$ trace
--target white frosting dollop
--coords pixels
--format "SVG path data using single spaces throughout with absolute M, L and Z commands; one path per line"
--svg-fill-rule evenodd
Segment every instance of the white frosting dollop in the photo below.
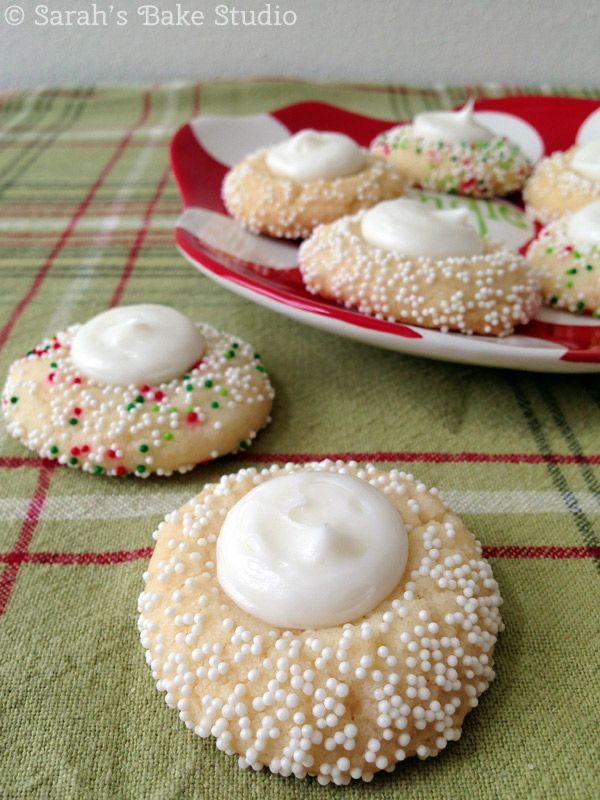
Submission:
M 366 159 L 362 150 L 351 138 L 343 134 L 330 132 L 320 132 L 310 129 L 306 129 L 299 132 L 281 144 L 273 146 L 267 151 L 266 160 L 267 166 L 274 174 L 301 182 L 306 182 L 321 179 L 332 179 L 354 174 L 363 168 Z
M 574 170 L 585 177 L 594 180 L 600 180 L 600 139 L 591 141 L 586 144 L 579 146 L 575 151 L 571 159 L 571 165 Z
M 188 317 L 168 306 L 151 304 L 141 304 L 113 308 L 94 317 L 79 328 L 72 342 L 71 357 L 74 364 L 85 376 L 107 384 L 117 385 L 158 384 L 180 376 L 203 356 L 206 344 L 204 337 Z
M 567 222 L 567 234 L 571 242 L 580 246 L 600 246 L 600 200 L 588 204 L 570 215 Z
M 343 624 L 357 619 L 375 608 L 397 585 L 404 572 L 408 551 L 406 528 L 398 511 L 383 493 L 365 481 L 349 475 L 305 471 L 274 478 L 252 489 L 234 505 L 227 515 L 217 541 L 217 577 L 226 594 L 243 610 L 276 627 L 308 629 Z
M 414 135 L 428 140 L 441 141 L 457 144 L 465 143 L 469 144 L 492 141 L 496 136 L 493 131 L 476 121 L 473 112 L 474 102 L 471 98 L 460 111 L 443 111 L 423 112 L 416 115 L 413 120 L 412 127 Z
M 468 257 L 483 254 L 485 245 L 474 227 L 471 215 L 466 208 L 441 210 L 421 201 L 402 198 L 379 203 L 367 211 L 362 218 L 361 231 L 363 238 L 369 243 L 388 251 L 411 257 L 429 257 L 434 258 L 457 257 Z

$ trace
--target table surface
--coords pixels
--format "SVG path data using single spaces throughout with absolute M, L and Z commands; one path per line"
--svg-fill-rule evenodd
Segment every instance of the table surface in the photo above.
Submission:
M 273 422 L 244 457 L 225 458 L 183 476 L 145 480 L 97 478 L 41 460 L 0 431 L 0 798 L 316 798 L 339 790 L 301 781 L 239 771 L 236 761 L 186 730 L 155 689 L 136 632 L 136 603 L 156 524 L 209 481 L 245 466 L 322 458 L 336 454 L 406 469 L 443 492 L 484 545 L 503 593 L 506 628 L 496 650 L 498 678 L 466 722 L 463 737 L 435 760 L 401 764 L 395 772 L 343 789 L 345 797 L 404 798 L 590 798 L 600 796 L 598 773 L 600 550 L 600 385 L 598 377 L 527 374 L 426 361 L 368 347 L 304 327 L 232 295 L 195 272 L 174 249 L 172 229 L 181 204 L 167 164 L 169 138 L 179 125 L 196 114 L 255 113 L 300 100 L 318 99 L 385 119 L 405 119 L 421 109 L 460 104 L 471 90 L 492 96 L 540 91 L 534 87 L 437 89 L 300 82 L 274 79 L 143 88 L 89 86 L 0 96 L 0 369 L 46 336 L 117 303 L 163 302 L 251 341 L 260 350 L 277 390 Z M 560 90 L 556 93 L 600 97 L 600 93 Z

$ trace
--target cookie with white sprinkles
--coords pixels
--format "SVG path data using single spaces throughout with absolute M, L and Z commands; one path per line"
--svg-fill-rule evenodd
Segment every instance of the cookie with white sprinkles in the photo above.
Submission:
M 465 209 L 441 210 L 417 200 L 400 199 L 381 203 L 371 209 L 318 228 L 299 249 L 299 265 L 307 290 L 382 319 L 471 334 L 506 335 L 512 332 L 515 325 L 527 323 L 537 310 L 540 303 L 537 277 L 524 258 L 501 245 L 479 237 Z
M 304 130 L 280 144 L 260 150 L 248 156 L 226 175 L 222 190 L 223 199 L 229 213 L 253 233 L 285 238 L 306 238 L 318 224 L 330 222 L 342 216 L 373 205 L 381 200 L 402 195 L 406 182 L 393 165 L 361 148 L 350 137 L 337 133 L 322 133 L 311 130 Z
M 523 192 L 523 197 L 528 215 L 544 224 L 554 221 L 566 213 L 575 211 L 592 202 L 600 199 L 600 140 L 596 140 L 583 145 L 573 147 L 564 152 L 556 152 L 541 161 L 527 182 Z
M 498 587 L 478 543 L 436 492 L 397 469 L 385 473 L 369 465 L 361 469 L 355 462 L 325 461 L 304 465 L 241 470 L 209 486 L 158 526 L 154 551 L 139 600 L 139 628 L 148 663 L 159 690 L 187 727 L 202 737 L 214 736 L 219 750 L 239 756 L 239 765 L 295 777 L 316 776 L 320 783 L 347 784 L 353 778 L 371 779 L 377 770 L 391 770 L 408 756 L 433 757 L 460 736 L 464 718 L 493 679 L 493 650 L 502 625 Z
M 508 194 L 521 189 L 531 170 L 531 163 L 514 142 L 499 136 L 476 120 L 473 114 L 473 102 L 469 101 L 461 110 L 425 112 L 416 115 L 411 124 L 396 126 L 378 135 L 371 144 L 371 151 L 387 158 L 409 179 L 410 185 L 441 192 L 477 197 L 489 197 Z
M 147 304 L 114 308 L 95 317 L 83 325 L 75 325 L 43 342 L 11 365 L 1 400 L 9 433 L 42 456 L 95 474 L 147 476 L 151 474 L 168 475 L 175 471 L 186 472 L 201 463 L 233 451 L 246 448 L 269 419 L 274 393 L 259 356 L 249 344 L 234 336 L 219 331 L 206 324 L 195 324 L 180 312 L 166 306 Z

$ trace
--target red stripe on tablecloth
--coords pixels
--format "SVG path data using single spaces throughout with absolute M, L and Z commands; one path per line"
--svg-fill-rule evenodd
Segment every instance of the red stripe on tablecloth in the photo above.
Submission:
M 7 556 L 16 560 L 8 561 L 8 565 L 0 576 L 0 616 L 4 612 L 16 580 L 21 562 L 27 555 L 29 545 L 39 521 L 48 492 L 51 477 L 57 462 L 46 462 L 40 467 L 36 489 L 30 500 L 24 521 L 12 551 Z
M 23 456 L 25 457 L 16 456 L 14 457 L 10 456 L 8 457 L 0 457 L 0 468 L 10 469 L 23 467 L 38 468 L 50 463 L 55 463 L 48 460 L 37 457 L 31 457 Z
M 170 174 L 170 165 L 167 165 L 160 178 L 154 193 L 146 208 L 142 222 L 128 256 L 120 278 L 109 305 L 113 307 L 120 303 L 126 287 L 135 266 L 139 253 L 148 233 L 150 222 L 166 185 Z M 199 112 L 201 84 L 197 83 L 194 87 L 192 98 L 192 116 Z
M 0 554 L 0 561 L 9 564 L 20 564 L 24 562 L 35 564 L 85 565 L 107 565 L 123 563 L 150 557 L 153 550 L 152 546 L 127 551 L 90 552 L 76 553 L 48 552 L 44 551 L 19 553 L 13 552 L 5 554 Z
M 110 301 L 110 307 L 118 305 L 121 300 L 129 279 L 132 273 L 140 251 L 148 232 L 151 219 L 165 187 L 170 173 L 170 168 L 168 165 L 162 174 L 158 184 L 154 193 L 146 208 L 141 225 L 137 232 L 135 240 L 130 250 L 116 288 Z
M 511 545 L 501 546 L 483 545 L 483 553 L 486 558 L 531 559 L 573 559 L 600 558 L 600 546 L 574 546 L 570 547 L 560 546 L 521 546 Z
M 151 91 L 145 91 L 143 98 L 142 110 L 138 119 L 128 130 L 119 143 L 115 151 L 109 160 L 104 166 L 94 183 L 78 207 L 50 253 L 40 268 L 28 290 L 15 307 L 9 319 L 0 331 L 0 351 L 4 346 L 14 326 L 27 306 L 38 292 L 47 274 L 66 243 L 69 239 L 75 227 L 88 208 L 97 192 L 120 158 L 127 147 L 136 129 L 143 125 L 148 118 L 151 106 Z
M 15 552 L 0 554 L 0 562 L 18 566 L 23 563 L 49 565 L 112 565 L 150 558 L 154 547 L 147 547 L 131 550 L 99 552 L 69 553 L 48 552 L 44 551 L 34 552 L 26 551 L 19 553 Z M 501 546 L 483 545 L 483 554 L 486 558 L 572 560 L 577 559 L 600 558 L 600 547 L 530 546 L 521 546 L 509 545 Z
M 257 463 L 305 463 L 327 459 L 349 461 L 383 463 L 483 463 L 535 464 L 581 464 L 596 465 L 600 464 L 600 454 L 581 455 L 553 453 L 549 454 L 509 453 L 487 453 L 465 452 L 454 453 L 440 452 L 389 451 L 375 452 L 306 453 L 261 453 L 249 451 L 235 455 L 236 460 L 242 460 Z M 10 456 L 0 458 L 0 468 L 38 467 L 50 462 L 43 458 Z

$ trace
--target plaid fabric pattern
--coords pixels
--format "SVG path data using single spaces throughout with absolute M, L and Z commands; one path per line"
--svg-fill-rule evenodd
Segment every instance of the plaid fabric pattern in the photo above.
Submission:
M 250 340 L 260 350 L 278 391 L 273 422 L 244 457 L 227 458 L 183 476 L 142 481 L 97 478 L 41 460 L 0 432 L 0 798 L 315 798 L 341 791 L 306 782 L 239 771 L 235 762 L 184 728 L 155 690 L 137 637 L 135 608 L 155 524 L 209 481 L 241 467 L 340 456 L 411 470 L 427 484 L 439 487 L 484 545 L 503 593 L 506 628 L 496 651 L 498 678 L 466 723 L 462 739 L 433 761 L 406 763 L 368 784 L 344 788 L 344 797 L 405 798 L 590 798 L 600 796 L 598 771 L 600 552 L 600 392 L 597 376 L 532 375 L 421 360 L 364 346 L 305 327 L 237 298 L 195 272 L 176 252 L 171 231 L 181 205 L 167 166 L 168 141 L 176 127 L 195 114 L 255 113 L 300 100 L 317 99 L 386 119 L 404 119 L 425 108 L 457 105 L 473 92 L 489 96 L 540 92 L 600 97 L 600 92 L 578 92 L 560 87 L 472 87 L 428 89 L 305 82 L 273 79 L 145 88 L 83 87 L 0 96 L 0 357 L 3 376 L 10 362 L 46 335 L 118 303 L 163 302 Z

